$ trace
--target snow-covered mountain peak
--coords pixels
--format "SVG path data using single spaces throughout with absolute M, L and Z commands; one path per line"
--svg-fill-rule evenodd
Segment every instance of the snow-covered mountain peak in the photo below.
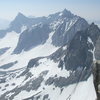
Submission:
M 69 11 L 66 9 L 62 10 L 64 11 L 53 13 L 55 14 L 51 14 L 46 18 L 54 20 L 53 19 L 55 19 L 55 20 L 62 19 L 67 18 L 65 19 L 70 19 L 74 17 L 74 14 L 73 14 Z
M 93 84 L 93 75 L 91 69 L 92 71 L 93 63 L 93 59 L 97 54 L 100 58 L 99 52 L 100 50 L 100 31 L 96 25 L 94 24 L 89 25 L 85 19 L 75 15 L 65 9 L 63 11 L 52 14 L 47 17 L 41 17 L 29 18 L 20 13 L 16 16 L 15 20 L 12 21 L 9 28 L 6 30 L 0 31 L 0 33 L 4 34 L 5 33 L 4 37 L 0 39 L 0 100 L 94 100 L 96 99 L 96 95 L 95 90 Z M 21 34 L 16 34 L 19 33 Z
M 60 16 L 70 18 L 74 17 L 74 16 L 71 12 L 66 9 L 64 9 L 61 13 L 60 11 Z
M 17 14 L 17 17 L 25 17 L 25 15 L 20 12 Z
M 23 14 L 20 12 L 19 12 L 13 21 L 16 21 L 21 20 L 19 21 L 26 19 L 28 19 L 28 17 L 27 17 Z
M 28 17 L 27 17 L 20 12 L 19 12 L 15 18 L 11 23 L 11 25 L 12 25 L 20 21 L 22 22 L 23 21 L 28 19 Z

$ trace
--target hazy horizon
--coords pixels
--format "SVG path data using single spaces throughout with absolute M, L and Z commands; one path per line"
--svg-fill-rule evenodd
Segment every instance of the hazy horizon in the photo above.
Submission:
M 73 13 L 82 17 L 86 19 L 93 20 L 100 20 L 100 15 L 99 10 L 100 8 L 99 3 L 100 5 L 100 0 L 3 0 L 1 1 L 0 2 L 0 18 L 3 19 L 9 20 L 13 20 L 17 14 L 19 12 L 23 13 L 26 16 L 46 16 L 52 13 L 54 13 L 60 11 L 61 11 L 66 8 L 66 9 L 71 11 Z

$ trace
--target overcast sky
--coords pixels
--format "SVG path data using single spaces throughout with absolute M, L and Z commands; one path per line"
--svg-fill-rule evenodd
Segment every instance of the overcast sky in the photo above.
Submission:
M 73 13 L 78 15 L 89 20 L 100 20 L 100 0 L 0 0 L 0 18 L 5 19 L 11 20 L 16 16 L 18 12 L 20 12 L 26 15 L 27 16 L 31 16 L 29 15 L 36 16 L 44 16 L 42 15 L 46 16 L 51 13 L 55 13 L 56 12 L 61 11 L 65 8 L 69 10 Z

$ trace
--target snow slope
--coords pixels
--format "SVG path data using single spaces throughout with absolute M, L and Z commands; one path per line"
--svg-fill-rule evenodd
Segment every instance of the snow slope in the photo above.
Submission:
M 44 100 L 45 95 L 48 95 L 46 99 L 55 100 L 94 100 L 96 99 L 96 95 L 93 82 L 93 75 L 92 75 L 85 81 L 72 84 L 67 86 L 67 85 L 61 87 L 58 85 L 57 84 L 61 84 L 56 82 L 56 86 L 55 83 L 51 84 L 52 83 L 47 83 L 47 80 L 51 77 L 58 78 L 62 77 L 66 78 L 70 76 L 70 71 L 68 71 L 65 69 L 58 68 L 58 63 L 56 63 L 49 59 L 45 58 L 39 60 L 39 64 L 36 68 L 34 65 L 31 69 L 30 67 L 29 71 L 23 75 L 21 74 L 26 71 L 25 70 L 25 69 L 20 70 L 13 72 L 9 72 L 7 76 L 6 77 L 6 82 L 1 84 L 0 85 L 1 89 L 0 92 L 2 96 L 1 96 L 4 100 L 4 98 L 8 100 L 12 100 L 13 99 L 10 98 L 14 96 L 13 100 L 27 100 L 25 99 L 30 100 L 27 98 L 33 97 L 34 97 L 34 100 L 40 100 Z M 35 86 L 36 79 L 38 82 L 37 84 L 40 82 L 40 84 L 38 87 L 38 85 Z M 39 77 L 43 78 L 43 80 L 41 82 L 38 80 Z M 21 92 L 17 92 L 16 89 L 19 89 L 17 88 L 21 89 Z M 27 75 L 29 72 L 31 76 L 27 76 Z M 30 88 L 32 86 L 33 84 L 33 88 Z M 26 84 L 28 84 L 28 88 L 27 86 Z M 14 94 L 18 93 L 16 94 L 18 95 L 14 95 Z M 12 90 L 15 89 L 15 91 Z M 64 82 L 63 79 L 62 81 Z M 11 85 L 14 84 L 16 85 Z M 28 89 L 29 87 L 29 90 L 26 89 Z M 60 83 L 62 84 L 64 83 Z M 7 85 L 8 83 L 8 87 Z M 8 94 L 7 92 L 8 90 Z M 29 78 L 26 78 L 27 77 Z M 38 96 L 38 99 L 37 98 Z
M 54 46 L 51 44 L 51 39 L 54 32 L 51 32 L 49 37 L 45 44 L 44 45 L 40 45 L 34 48 L 29 51 L 24 51 L 20 54 L 16 55 L 18 54 L 11 55 L 12 52 L 15 48 L 18 42 L 19 34 L 16 34 L 12 32 L 10 34 L 6 34 L 8 35 L 2 39 L 1 38 L 0 46 L 1 44 L 1 48 L 10 47 L 11 49 L 9 50 L 4 54 L 0 57 L 0 63 L 1 61 L 0 66 L 1 66 L 10 62 L 18 61 L 18 63 L 12 68 L 8 69 L 11 70 L 18 69 L 26 66 L 31 58 L 34 58 L 43 56 L 47 56 L 51 54 L 57 50 L 59 48 Z M 0 69 L 1 70 L 3 71 L 3 69 Z

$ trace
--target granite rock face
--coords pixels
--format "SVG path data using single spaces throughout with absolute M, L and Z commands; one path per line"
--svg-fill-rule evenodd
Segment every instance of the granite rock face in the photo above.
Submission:
M 94 78 L 94 84 L 97 95 L 97 100 L 100 100 L 100 62 L 97 61 L 94 66 L 93 72 Z
M 69 19 L 65 19 L 63 23 L 57 28 L 55 33 L 52 38 L 52 43 L 56 46 L 62 46 L 67 43 L 70 42 L 76 33 L 81 30 L 85 30 L 88 26 L 88 24 L 84 19 L 77 16 L 73 16 L 73 18 L 68 20 L 70 21 L 70 22 L 66 21 Z M 71 27 L 71 28 L 68 29 L 67 26 L 68 28 L 67 24 L 68 25 L 70 26 L 71 21 L 73 23 L 74 23 Z

